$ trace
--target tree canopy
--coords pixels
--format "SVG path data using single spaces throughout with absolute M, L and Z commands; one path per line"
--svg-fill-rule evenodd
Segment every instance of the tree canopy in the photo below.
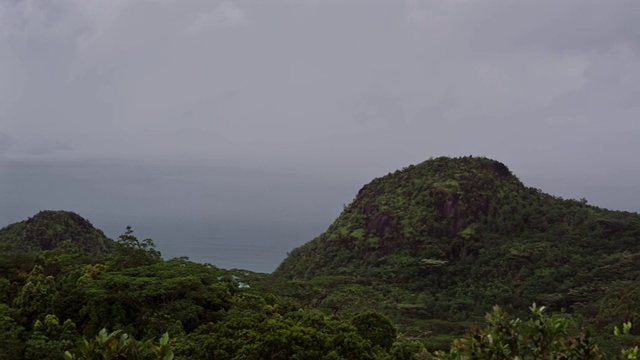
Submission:
M 404 359 L 575 359 L 637 358 L 640 331 L 630 325 L 639 322 L 640 290 L 640 214 L 614 211 L 593 207 L 584 200 L 565 200 L 525 186 L 502 163 L 484 158 L 434 158 L 377 179 L 364 186 L 325 233 L 294 250 L 273 274 L 221 269 L 213 265 L 193 263 L 186 258 L 163 259 L 152 239 L 139 240 L 130 226 L 116 241 L 108 239 L 87 220 L 70 212 L 44 211 L 29 219 L 0 229 L 0 347 L 3 359 Z

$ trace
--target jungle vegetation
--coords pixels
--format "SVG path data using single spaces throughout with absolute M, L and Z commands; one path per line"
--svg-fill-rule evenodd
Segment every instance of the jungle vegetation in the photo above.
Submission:
M 428 160 L 373 180 L 364 186 L 325 233 L 292 251 L 272 275 L 191 262 L 186 257 L 164 260 L 151 239 L 139 240 L 129 226 L 115 242 L 76 213 L 48 210 L 0 230 L 0 348 L 4 359 L 514 359 L 574 359 L 635 358 L 640 332 L 630 324 L 640 324 L 640 214 L 608 210 L 589 205 L 586 200 L 563 199 L 526 186 L 503 164 L 492 159 L 473 157 L 452 158 L 443 157 Z

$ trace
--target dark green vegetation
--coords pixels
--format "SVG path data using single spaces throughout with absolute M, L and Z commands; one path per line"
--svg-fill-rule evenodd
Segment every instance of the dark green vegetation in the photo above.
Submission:
M 114 244 L 113 240 L 107 238 L 103 232 L 97 229 L 87 220 L 72 212 L 62 211 L 42 211 L 26 220 L 12 224 L 0 229 L 0 248 L 4 252 L 11 251 L 23 253 L 27 252 L 51 250 L 61 246 L 66 240 L 78 246 L 83 253 L 93 255 L 106 254 Z
M 308 306 L 335 312 L 359 310 L 359 306 L 372 306 L 389 316 L 406 336 L 424 339 L 431 347 L 448 348 L 449 340 L 465 331 L 471 323 L 479 323 L 482 315 L 496 303 L 515 315 L 524 315 L 529 305 L 536 302 L 553 311 L 565 310 L 600 334 L 609 334 L 613 326 L 628 320 L 637 321 L 640 302 L 640 216 L 635 213 L 611 211 L 588 205 L 586 201 L 564 200 L 525 186 L 502 163 L 484 158 L 465 157 L 433 159 L 374 180 L 360 190 L 356 197 L 324 234 L 291 252 L 273 275 L 278 282 L 290 281 L 288 289 Z M 354 299 L 336 303 L 335 296 Z
M 436 158 L 374 180 L 363 188 L 324 234 L 291 252 L 274 274 L 259 274 L 241 270 L 226 270 L 180 258 L 163 261 L 152 240 L 137 240 L 130 228 L 114 243 L 75 213 L 48 211 L 0 230 L 0 341 L 4 359 L 262 359 L 542 359 L 600 359 L 607 353 L 614 359 L 624 346 L 626 358 L 633 358 L 639 332 L 629 326 L 615 339 L 613 327 L 629 321 L 640 325 L 640 214 L 606 210 L 588 205 L 586 201 L 564 200 L 523 185 L 504 164 L 485 158 Z M 533 302 L 547 307 L 547 314 L 535 306 L 527 310 Z
M 27 246 L 16 249 L 23 238 L 16 229 L 25 229 L 25 222 L 8 226 L 2 233 L 10 237 L 0 239 L 11 250 L 0 253 L 0 359 L 215 359 L 362 359 L 389 358 L 397 332 L 387 318 L 377 312 L 364 312 L 351 317 L 332 316 L 318 311 L 304 309 L 294 301 L 274 294 L 265 287 L 266 274 L 257 274 L 242 270 L 224 270 L 208 264 L 199 264 L 180 258 L 163 261 L 152 240 L 137 240 L 130 227 L 105 253 L 84 246 L 89 242 L 80 236 L 63 236 L 64 231 L 56 230 L 50 238 L 61 239 L 45 250 Z M 87 239 L 95 234 L 87 220 L 77 221 L 77 215 L 64 212 L 45 212 L 36 216 L 43 222 L 41 215 L 55 228 L 67 226 L 76 234 L 78 224 L 83 224 Z M 49 235 L 42 223 L 37 228 Z

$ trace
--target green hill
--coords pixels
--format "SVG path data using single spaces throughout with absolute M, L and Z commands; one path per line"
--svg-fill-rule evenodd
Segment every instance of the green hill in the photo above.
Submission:
M 0 243 L 5 243 L 15 251 L 28 252 L 32 251 L 53 250 L 67 240 L 77 245 L 86 254 L 95 255 L 108 253 L 114 243 L 111 239 L 107 238 L 101 230 L 97 229 L 87 220 L 75 213 L 66 211 L 42 211 L 28 219 L 12 224 L 0 229 Z
M 452 158 L 442 157 L 429 160 L 376 179 L 364 186 L 325 233 L 291 252 L 272 275 L 276 281 L 289 280 L 289 292 L 315 307 L 345 311 L 369 304 L 382 310 L 408 329 L 413 325 L 423 334 L 431 327 L 454 326 L 450 323 L 438 323 L 434 320 L 460 322 L 473 321 L 497 304 L 518 314 L 534 302 L 548 306 L 552 310 L 564 309 L 588 316 L 594 324 L 601 320 L 600 326 L 610 325 L 605 319 L 598 320 L 604 297 L 628 291 L 630 283 L 634 284 L 640 273 L 640 214 L 612 211 L 588 205 L 586 201 L 565 200 L 523 185 L 503 163 L 485 158 L 472 157 Z
M 630 360 L 640 344 L 640 261 L 640 214 L 607 210 L 588 205 L 586 201 L 564 200 L 523 185 L 504 164 L 483 157 L 440 158 L 423 162 L 372 181 L 364 187 L 323 235 L 292 251 L 272 275 L 225 269 L 180 258 L 163 261 L 152 239 L 138 240 L 130 227 L 114 242 L 76 213 L 48 210 L 0 230 L 0 346 L 4 359 L 85 358 L 159 358 L 192 359 L 391 359 L 532 358 L 601 359 L 601 352 Z M 613 340 L 613 326 L 626 322 L 621 335 Z M 566 313 L 548 314 L 538 305 L 544 305 L 552 311 L 566 309 Z M 594 328 L 594 338 L 582 326 Z M 434 355 L 433 350 L 447 350 Z

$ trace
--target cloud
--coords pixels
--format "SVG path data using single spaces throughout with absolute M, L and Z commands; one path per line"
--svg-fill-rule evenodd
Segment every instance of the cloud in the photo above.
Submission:
M 19 1 L 5 1 L 0 4 L 0 40 L 21 41 L 38 41 L 43 39 L 56 40 L 67 38 L 83 31 L 86 24 L 78 21 L 79 17 L 78 10 L 73 1 L 63 2 L 52 2 L 44 0 L 23 0 Z
M 13 144 L 13 138 L 7 134 L 3 133 L 0 133 L 0 155 L 2 155 L 6 153 L 10 149 Z
M 293 170 L 316 175 L 337 174 L 364 182 L 373 177 L 435 155 L 488 155 L 522 168 L 522 178 L 537 172 L 568 171 L 593 161 L 592 169 L 617 166 L 606 159 L 640 152 L 631 140 L 638 135 L 636 99 L 639 69 L 637 1 L 551 0 L 318 1 L 94 0 L 45 1 L 47 0 L 0 1 L 0 131 L 15 138 L 5 155 L 35 158 L 112 158 L 206 165 L 218 161 Z M 597 151 L 588 145 L 600 136 L 608 143 Z M 635 164 L 633 158 L 622 156 L 620 160 Z
M 62 152 L 74 150 L 74 148 L 64 143 L 52 140 L 41 140 L 35 143 L 27 143 L 20 146 L 16 152 L 20 154 L 33 155 L 48 155 L 57 153 Z
M 427 105 L 415 115 L 415 117 L 413 121 L 420 122 L 428 121 L 434 119 L 445 119 L 448 112 L 452 110 L 458 105 L 458 101 L 453 97 L 449 96 L 445 96 L 445 97 Z
M 407 0 L 407 6 L 406 21 L 411 24 L 417 24 L 417 25 L 425 23 L 427 21 L 427 17 L 423 9 L 421 8 L 419 0 Z
M 356 99 L 345 99 L 341 104 L 341 108 L 345 110 L 348 115 L 351 116 L 356 123 L 369 127 L 385 127 L 403 125 L 405 122 L 405 113 L 400 99 L 392 96 L 381 94 L 373 94 L 360 97 Z
M 51 155 L 59 155 L 66 152 L 71 152 L 75 149 L 73 147 L 60 141 L 44 137 L 32 136 L 20 138 L 16 138 L 4 133 L 0 133 L 0 154 L 10 158 L 18 159 L 19 158 L 38 158 L 44 156 L 50 158 Z
M 594 115 L 598 112 L 608 112 L 632 108 L 640 110 L 640 105 L 637 100 L 640 92 L 640 58 L 627 46 L 618 46 L 610 51 L 598 53 L 591 56 L 589 64 L 585 69 L 583 75 L 585 81 L 584 86 L 555 99 L 552 108 L 558 108 L 563 107 L 565 111 L 576 111 L 586 114 L 590 113 Z
M 193 23 L 190 28 L 193 33 L 198 33 L 209 28 L 222 27 L 234 27 L 248 23 L 245 13 L 234 1 L 224 0 L 218 6 L 215 10 L 207 13 L 199 14 L 195 21 Z
M 640 170 L 640 129 L 637 97 L 640 81 L 640 2 L 633 0 L 404 0 L 271 0 L 267 1 L 239 0 L 0 0 L 0 134 L 1 192 L 8 197 L 0 206 L 0 219 L 21 220 L 44 208 L 76 210 L 99 224 L 119 216 L 117 230 L 148 215 L 148 225 L 176 221 L 167 225 L 186 239 L 201 238 L 190 230 L 217 219 L 228 224 L 238 219 L 276 223 L 305 223 L 310 219 L 328 225 L 361 186 L 373 178 L 434 156 L 484 155 L 505 162 L 526 184 L 563 197 L 586 197 L 592 204 L 637 211 L 640 188 Z M 287 249 L 312 238 L 313 233 L 288 243 Z M 160 227 L 155 234 L 181 247 Z M 261 235 L 261 244 L 275 244 Z

